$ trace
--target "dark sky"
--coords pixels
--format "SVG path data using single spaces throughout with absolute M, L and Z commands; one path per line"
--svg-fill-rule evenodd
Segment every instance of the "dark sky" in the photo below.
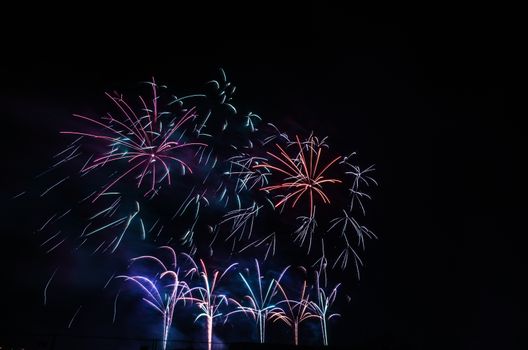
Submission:
M 521 130 L 517 120 L 505 114 L 505 76 L 510 55 L 503 24 L 508 20 L 499 10 L 488 8 L 454 9 L 429 8 L 413 9 L 398 8 L 364 12 L 354 8 L 346 9 L 315 6 L 302 8 L 258 7 L 247 9 L 246 15 L 221 16 L 214 11 L 203 17 L 198 9 L 173 12 L 159 8 L 149 10 L 138 18 L 106 12 L 75 10 L 72 16 L 57 22 L 51 17 L 25 18 L 10 28 L 14 35 L 5 32 L 7 45 L 0 70 L 3 138 L 1 255 L 3 335 L 18 334 L 62 333 L 80 295 L 63 289 L 64 303 L 57 302 L 51 307 L 42 306 L 42 290 L 52 268 L 42 266 L 42 255 L 31 235 L 36 224 L 25 205 L 13 205 L 8 198 L 30 185 L 34 175 L 46 166 L 62 140 L 57 132 L 72 113 L 85 109 L 108 89 L 130 86 L 155 75 L 172 87 L 195 87 L 208 80 L 222 67 L 239 88 L 237 103 L 275 121 L 290 120 L 322 135 L 328 135 L 332 144 L 341 149 L 358 150 L 363 159 L 375 162 L 380 185 L 370 206 L 369 223 L 381 239 L 369 245 L 361 282 L 353 284 L 356 301 L 335 326 L 333 337 L 338 344 L 363 344 L 388 348 L 450 348 L 454 349 L 515 348 L 520 312 L 517 304 L 519 293 L 512 282 L 520 263 L 520 246 L 515 244 L 522 207 L 514 203 L 520 174 L 513 168 L 520 159 Z M 93 326 L 86 320 L 77 334 L 127 335 L 126 330 Z M 20 27 L 30 22 L 35 30 L 24 33 Z

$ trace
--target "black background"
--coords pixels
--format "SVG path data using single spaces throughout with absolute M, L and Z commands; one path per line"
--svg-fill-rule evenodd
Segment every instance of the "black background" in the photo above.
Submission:
M 370 206 L 372 227 L 381 239 L 369 246 L 363 277 L 356 287 L 357 301 L 331 333 L 331 340 L 343 346 L 364 344 L 386 348 L 514 348 L 518 340 L 520 312 L 517 303 L 520 293 L 513 281 L 518 280 L 521 246 L 513 243 L 522 233 L 520 223 L 524 206 L 513 200 L 520 195 L 516 182 L 524 177 L 513 167 L 522 162 L 521 149 L 522 129 L 515 118 L 505 114 L 505 77 L 510 58 L 506 15 L 496 8 L 380 8 L 375 11 L 319 5 L 292 7 L 265 4 L 242 8 L 174 8 L 148 7 L 133 15 L 119 9 L 82 7 L 67 9 L 70 14 L 47 16 L 18 12 L 12 24 L 5 24 L 1 74 L 2 167 L 1 308 L 3 333 L 40 333 L 36 319 L 45 320 L 59 333 L 72 311 L 51 311 L 41 306 L 42 287 L 49 275 L 38 275 L 38 251 L 30 236 L 32 213 L 10 203 L 9 198 L 27 186 L 36 172 L 45 168 L 60 141 L 58 128 L 71 114 L 101 100 L 102 91 L 131 85 L 155 75 L 172 87 L 199 86 L 223 67 L 239 88 L 237 103 L 275 121 L 292 120 L 305 128 L 330 137 L 330 143 L 341 149 L 359 150 L 362 159 L 376 161 L 380 185 Z

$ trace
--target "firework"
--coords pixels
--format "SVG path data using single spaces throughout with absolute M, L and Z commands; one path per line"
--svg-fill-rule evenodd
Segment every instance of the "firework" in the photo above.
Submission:
M 280 283 L 276 284 L 283 296 L 283 300 L 279 301 L 277 304 L 278 307 L 272 310 L 272 314 L 271 318 L 274 322 L 281 321 L 292 328 L 295 346 L 299 344 L 299 325 L 306 320 L 313 318 L 318 319 L 320 315 L 312 314 L 310 306 L 310 295 L 309 290 L 307 293 L 307 283 L 305 279 L 302 287 L 299 298 L 298 300 L 293 299 L 288 296 L 285 290 Z
M 277 279 L 271 279 L 266 287 L 263 286 L 263 282 L 264 276 L 261 275 L 261 270 L 257 259 L 255 259 L 256 271 L 257 288 L 253 288 L 243 274 L 239 272 L 239 275 L 249 293 L 243 298 L 248 301 L 249 306 L 242 305 L 241 303 L 233 299 L 230 299 L 237 305 L 237 309 L 229 314 L 233 314 L 241 312 L 254 318 L 258 331 L 260 343 L 264 343 L 265 339 L 266 323 L 272 314 L 272 310 L 277 306 L 273 303 L 273 299 L 277 293 L 276 294 L 277 284 L 278 284 L 289 267 L 286 267 L 279 275 Z
M 328 257 L 324 253 L 317 261 L 331 259 L 331 266 L 345 269 L 352 260 L 359 279 L 359 269 L 363 263 L 358 253 L 360 248 L 365 250 L 365 239 L 377 238 L 375 234 L 365 226 L 360 224 L 355 216 L 355 210 L 359 208 L 364 216 L 366 212 L 364 201 L 372 198 L 363 190 L 363 186 L 378 185 L 371 175 L 374 170 L 373 165 L 363 169 L 352 161 L 356 153 L 352 153 L 347 156 L 336 156 L 328 158 L 324 155 L 329 149 L 326 137 L 320 138 L 312 134 L 303 139 L 298 136 L 292 138 L 285 132 L 281 132 L 274 124 L 269 124 L 272 135 L 264 138 L 260 143 L 264 147 L 274 141 L 277 152 L 266 151 L 267 157 L 261 157 L 242 155 L 233 158 L 244 184 L 249 183 L 248 189 L 257 186 L 261 192 L 274 194 L 273 207 L 280 209 L 280 214 L 292 212 L 296 214 L 292 241 L 300 246 L 307 246 L 307 254 L 311 253 L 315 237 L 319 236 L 322 250 L 324 250 L 324 241 L 329 238 L 328 232 L 339 232 L 330 239 L 338 244 L 332 244 L 333 248 Z M 306 212 L 288 210 L 299 206 L 308 207 Z M 317 211 L 325 213 L 323 217 L 315 215 Z M 322 220 L 324 217 L 333 218 L 329 221 Z M 349 206 L 345 205 L 348 196 Z M 333 186 L 340 184 L 339 188 Z
M 152 89 L 152 99 L 149 105 L 140 95 L 139 99 L 142 105 L 142 109 L 136 112 L 120 94 L 106 94 L 118 109 L 120 113 L 116 116 L 109 113 L 104 117 L 97 119 L 77 114 L 73 116 L 88 122 L 100 130 L 92 132 L 72 131 L 62 131 L 63 134 L 70 134 L 88 137 L 103 143 L 107 151 L 101 155 L 95 157 L 81 170 L 82 174 L 115 162 L 120 162 L 127 165 L 126 169 L 113 179 L 92 198 L 93 203 L 117 183 L 128 175 L 135 174 L 138 188 L 142 185 L 143 181 L 150 175 L 150 188 L 145 192 L 145 196 L 156 193 L 156 185 L 166 178 L 169 185 L 171 184 L 171 175 L 170 164 L 174 162 L 180 165 L 183 173 L 187 171 L 192 173 L 192 169 L 184 158 L 181 150 L 191 147 L 205 147 L 206 144 L 198 142 L 187 142 L 183 140 L 185 124 L 196 117 L 196 111 L 194 107 L 186 111 L 181 119 L 166 111 L 159 111 L 157 86 L 153 78 L 151 85 Z
M 180 278 L 180 270 L 177 266 L 177 259 L 175 251 L 170 247 L 164 246 L 160 249 L 165 249 L 169 251 L 172 257 L 172 262 L 168 266 L 161 260 L 153 256 L 140 256 L 132 259 L 133 262 L 144 260 L 153 262 L 162 269 L 161 273 L 157 274 L 155 278 L 151 278 L 141 275 L 134 275 L 130 276 L 124 275 L 116 276 L 116 278 L 121 278 L 134 283 L 145 295 L 142 299 L 151 307 L 160 313 L 163 319 L 163 349 L 166 350 L 167 341 L 172 323 L 175 307 L 178 302 L 184 302 L 191 299 L 188 295 L 190 289 L 186 282 Z
M 199 315 L 195 318 L 195 322 L 201 318 L 206 318 L 206 324 L 208 350 L 211 350 L 212 346 L 213 322 L 216 318 L 223 316 L 222 307 L 228 304 L 228 297 L 224 294 L 217 294 L 216 290 L 219 283 L 223 278 L 237 263 L 232 264 L 225 269 L 221 274 L 219 270 L 216 270 L 210 275 L 204 261 L 200 259 L 200 265 L 197 265 L 191 257 L 187 255 L 190 261 L 192 261 L 194 265 L 193 271 L 199 273 L 200 279 L 203 285 L 192 287 L 187 294 L 192 295 L 191 299 L 198 307 L 200 311 Z
M 338 284 L 332 289 L 330 293 L 327 293 L 325 289 L 320 285 L 320 275 L 318 271 L 316 271 L 316 289 L 317 297 L 315 301 L 310 301 L 309 305 L 312 311 L 320 320 L 321 332 L 323 340 L 323 343 L 326 347 L 328 344 L 328 339 L 327 322 L 332 318 L 340 316 L 340 314 L 336 313 L 330 313 L 330 309 L 335 300 L 337 293 L 338 288 L 341 284 Z
M 279 155 L 269 152 L 266 153 L 275 160 L 276 165 L 265 162 L 261 164 L 254 165 L 254 168 L 265 168 L 279 173 L 285 176 L 282 182 L 276 185 L 261 187 L 260 190 L 265 191 L 286 191 L 287 194 L 275 204 L 276 208 L 286 204 L 291 199 L 293 208 L 301 198 L 305 195 L 309 198 L 310 217 L 313 216 L 315 197 L 319 197 L 323 203 L 328 204 L 332 201 L 324 191 L 325 184 L 332 184 L 341 183 L 341 180 L 333 178 L 326 178 L 325 174 L 328 169 L 342 157 L 338 156 L 324 166 L 320 164 L 322 148 L 316 141 L 315 137 L 310 137 L 305 145 L 302 144 L 298 136 L 296 136 L 296 142 L 299 149 L 294 156 L 289 155 L 279 144 L 275 144 L 279 151 Z

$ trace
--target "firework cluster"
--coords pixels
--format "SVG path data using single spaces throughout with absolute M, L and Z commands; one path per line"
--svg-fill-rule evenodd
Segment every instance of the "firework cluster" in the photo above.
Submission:
M 130 99 L 117 92 L 107 93 L 110 111 L 97 115 L 76 114 L 74 127 L 60 132 L 75 139 L 54 156 L 52 166 L 37 177 L 47 183 L 37 196 L 43 200 L 49 197 L 60 207 L 46 215 L 37 231 L 45 253 L 86 251 L 92 254 L 115 254 L 138 241 L 149 242 L 170 252 L 173 258 L 169 265 L 151 254 L 132 259 L 153 263 L 154 275 L 123 274 L 118 278 L 137 287 L 144 293 L 143 300 L 163 316 L 163 336 L 165 348 L 176 307 L 199 309 L 196 321 L 205 320 L 209 347 L 211 343 L 213 321 L 238 319 L 241 314 L 255 320 L 260 342 L 264 342 L 266 323 L 275 322 L 291 328 L 297 345 L 300 324 L 311 320 L 320 322 L 323 342 L 328 345 L 327 321 L 334 316 L 329 310 L 336 297 L 338 281 L 334 281 L 335 288 L 328 289 L 330 271 L 344 271 L 335 276 L 350 276 L 348 269 L 352 265 L 358 278 L 362 262 L 360 254 L 365 248 L 365 240 L 377 237 L 357 218 L 365 215 L 365 202 L 371 196 L 364 190 L 377 182 L 371 177 L 374 167 L 361 168 L 356 162 L 356 153 L 338 154 L 329 145 L 328 140 L 302 130 L 286 131 L 253 112 L 239 112 L 232 102 L 235 89 L 221 70 L 221 78 L 206 83 L 202 92 L 178 97 L 153 79 L 147 83 L 146 94 Z M 284 284 L 287 269 L 266 280 L 260 266 L 265 261 L 268 267 L 303 265 L 306 277 L 296 290 Z M 244 261 L 254 261 L 256 270 L 245 274 L 238 264 Z M 218 292 L 223 279 L 230 281 L 224 292 Z M 247 294 L 236 296 L 239 290 L 245 290 Z M 57 271 L 55 270 L 46 285 L 46 289 Z M 216 271 L 207 266 L 218 266 Z
M 264 276 L 257 258 L 252 272 L 249 268 L 241 270 L 236 262 L 223 269 L 209 269 L 201 258 L 197 264 L 190 255 L 183 253 L 178 259 L 178 254 L 170 246 L 161 246 L 170 257 L 170 263 L 165 263 L 162 258 L 151 255 L 140 256 L 132 259 L 133 264 L 140 261 L 154 265 L 151 275 L 137 274 L 115 276 L 116 279 L 123 279 L 141 290 L 141 299 L 150 307 L 161 315 L 163 322 L 163 350 L 167 345 L 169 334 L 176 308 L 196 310 L 194 322 L 204 319 L 209 350 L 213 347 L 213 325 L 218 322 L 225 324 L 238 315 L 254 321 L 260 343 L 266 342 L 266 326 L 268 322 L 281 323 L 291 328 L 294 345 L 299 345 L 299 328 L 302 323 L 312 320 L 318 323 L 323 344 L 328 346 L 327 321 L 340 315 L 330 311 L 337 295 L 339 284 L 328 290 L 320 284 L 320 275 L 316 273 L 315 284 L 308 287 L 306 277 L 302 282 L 300 291 L 295 290 L 282 282 L 290 267 L 284 268 L 279 274 Z

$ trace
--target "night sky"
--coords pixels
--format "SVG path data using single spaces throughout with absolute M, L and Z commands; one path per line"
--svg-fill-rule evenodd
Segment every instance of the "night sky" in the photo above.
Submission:
M 340 276 L 353 300 L 339 307 L 343 317 L 330 325 L 330 344 L 404 349 L 460 348 L 465 349 L 514 348 L 517 342 L 520 293 L 511 280 L 519 278 L 521 245 L 513 243 L 522 233 L 519 224 L 526 205 L 515 204 L 518 189 L 514 183 L 523 176 L 514 167 L 521 162 L 521 131 L 518 120 L 505 114 L 505 74 L 509 51 L 501 13 L 492 9 L 417 9 L 384 9 L 383 13 L 312 6 L 307 8 L 252 8 L 243 16 L 193 15 L 180 22 L 183 13 L 174 14 L 158 9 L 146 12 L 138 22 L 108 13 L 78 16 L 56 23 L 39 17 L 29 35 L 11 26 L 17 37 L 5 32 L 7 48 L 2 56 L 0 94 L 2 129 L 1 265 L 2 286 L 0 339 L 28 339 L 35 335 L 56 334 L 121 337 L 153 337 L 158 328 L 128 319 L 111 325 L 113 295 L 106 295 L 100 288 L 109 275 L 103 273 L 111 261 L 104 258 L 89 265 L 76 260 L 52 258 L 44 254 L 34 233 L 43 216 L 37 213 L 53 203 L 43 200 L 14 201 L 9 198 L 35 185 L 34 176 L 48 167 L 52 156 L 67 142 L 58 132 L 72 125 L 72 113 L 104 109 L 103 92 L 114 89 L 130 91 L 153 76 L 173 89 L 195 90 L 224 70 L 237 88 L 236 105 L 259 114 L 269 121 L 328 137 L 333 149 L 358 152 L 363 165 L 375 164 L 379 186 L 373 189 L 365 221 L 380 239 L 368 242 L 359 282 L 351 267 Z M 61 265 L 68 271 L 49 292 L 51 302 L 43 306 L 42 291 L 54 268 Z M 75 327 L 67 329 L 69 319 L 81 303 L 83 307 Z M 155 313 L 145 310 L 145 320 L 157 320 Z

